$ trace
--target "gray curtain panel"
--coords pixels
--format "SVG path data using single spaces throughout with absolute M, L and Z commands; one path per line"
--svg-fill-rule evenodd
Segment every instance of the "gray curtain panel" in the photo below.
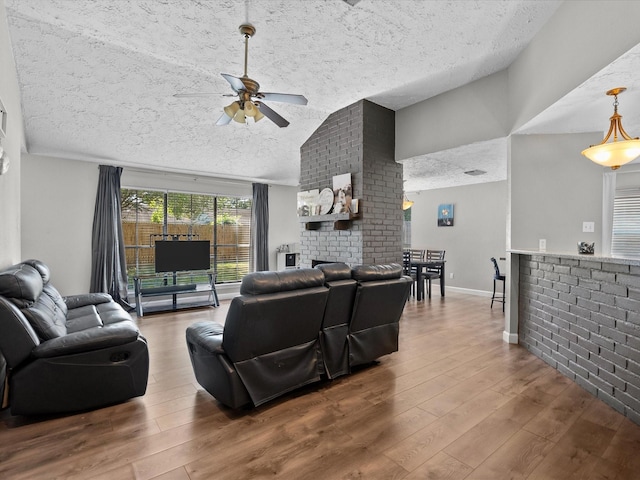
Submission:
M 104 165 L 100 165 L 99 178 L 94 215 L 92 238 L 92 264 L 90 292 L 107 292 L 118 302 L 128 307 L 127 298 L 127 278 L 126 261 L 121 218 L 121 187 L 120 180 L 123 168 Z
M 253 249 L 254 271 L 265 271 L 269 269 L 268 234 L 269 222 L 268 189 L 268 184 L 263 184 L 253 183 L 253 206 L 252 223 Z

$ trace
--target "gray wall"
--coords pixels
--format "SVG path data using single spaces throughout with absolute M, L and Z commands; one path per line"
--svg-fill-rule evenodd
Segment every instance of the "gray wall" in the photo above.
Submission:
M 24 154 L 22 164 L 22 260 L 32 258 L 42 260 L 51 270 L 51 282 L 63 296 L 88 292 L 89 288 L 91 268 L 91 236 L 99 169 L 97 164 L 85 162 Z
M 400 160 L 487 140 L 506 137 L 509 132 L 507 102 L 505 96 L 508 89 L 507 71 L 505 70 L 466 85 L 397 111 L 396 116 L 396 160 Z
M 17 78 L 9 37 L 4 0 L 0 0 L 0 96 L 7 112 L 7 137 L 0 139 L 0 143 L 10 158 L 11 164 L 8 172 L 0 177 L 0 267 L 8 266 L 21 260 L 20 241 L 20 184 L 21 166 L 20 153 L 23 140 L 23 124 Z
M 602 225 L 602 177 L 604 169 L 579 154 L 586 146 L 599 142 L 600 134 L 577 134 L 573 135 L 516 135 L 511 137 L 510 188 L 511 197 L 510 228 L 511 239 L 507 241 L 507 248 L 538 251 L 539 239 L 546 239 L 546 251 L 576 253 L 578 241 L 596 242 L 596 252 L 600 252 Z M 595 233 L 582 233 L 582 221 L 595 221 Z
M 640 42 L 640 30 L 637 25 L 637 19 L 640 15 L 640 2 L 632 1 L 565 1 L 526 48 L 508 68 L 509 86 L 505 93 L 509 106 L 509 122 L 512 128 L 518 128 L 578 86 Z
M 39 258 L 50 266 L 52 274 L 52 282 L 64 296 L 88 292 L 90 279 L 91 259 L 91 232 L 99 171 L 96 163 L 23 154 L 22 183 L 22 203 L 22 257 L 15 261 L 30 258 Z M 152 188 L 174 188 L 179 191 L 230 194 L 251 194 L 251 185 L 247 183 L 169 174 L 157 172 L 141 172 L 125 168 L 122 179 L 123 186 L 134 186 Z M 282 243 L 293 243 L 298 241 L 298 224 L 295 209 L 297 188 L 272 186 L 269 191 L 270 199 L 270 268 L 275 269 L 276 263 L 275 248 Z M 220 294 L 235 293 L 236 289 L 221 289 Z
M 492 256 L 497 258 L 505 256 L 507 192 L 507 181 L 497 182 L 425 191 L 409 194 L 409 198 L 415 202 L 411 209 L 411 232 L 413 248 L 446 250 L 446 277 L 445 282 L 447 286 L 479 292 L 492 291 L 493 268 L 489 260 Z M 437 227 L 437 207 L 443 203 L 454 203 L 454 227 Z M 454 273 L 454 279 L 450 278 L 450 273 Z

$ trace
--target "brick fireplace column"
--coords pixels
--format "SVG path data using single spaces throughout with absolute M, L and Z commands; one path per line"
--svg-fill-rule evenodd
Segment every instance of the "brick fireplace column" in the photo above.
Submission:
M 395 147 L 395 112 L 366 100 L 362 100 L 330 115 L 301 147 L 300 191 L 315 189 L 331 188 L 333 176 L 351 172 L 353 197 L 360 200 L 361 219 L 352 221 L 348 230 L 334 230 L 333 221 L 323 222 L 318 230 L 307 230 L 301 222 L 300 262 L 302 267 L 311 267 L 312 260 L 345 262 L 350 265 L 402 262 L 402 229 L 403 225 L 402 196 L 402 165 L 394 161 Z

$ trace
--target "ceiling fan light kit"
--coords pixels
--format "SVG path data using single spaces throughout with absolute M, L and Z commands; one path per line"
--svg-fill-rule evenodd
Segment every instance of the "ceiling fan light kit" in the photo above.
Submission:
M 227 125 L 233 120 L 239 123 L 247 123 L 247 117 L 253 118 L 255 123 L 266 117 L 282 128 L 288 126 L 289 122 L 265 104 L 263 100 L 302 105 L 307 105 L 307 100 L 303 95 L 260 92 L 260 86 L 258 82 L 248 77 L 247 73 L 248 53 L 248 40 L 255 34 L 256 30 L 254 26 L 248 23 L 240 25 L 239 30 L 245 39 L 244 66 L 244 73 L 242 77 L 236 77 L 225 73 L 221 74 L 227 81 L 238 96 L 238 100 L 223 108 L 223 113 L 216 123 L 217 126 Z M 207 96 L 211 94 L 176 94 L 177 97 Z
M 621 166 L 634 160 L 640 155 L 640 139 L 630 137 L 624 129 L 621 122 L 622 117 L 617 111 L 618 103 L 617 96 L 626 90 L 626 87 L 620 87 L 609 90 L 605 93 L 609 96 L 614 96 L 614 112 L 610 119 L 610 125 L 608 133 L 600 144 L 594 145 L 580 152 L 585 156 L 594 162 L 600 165 L 609 167 L 613 170 L 617 170 Z M 607 142 L 613 133 L 613 141 L 608 143 Z M 619 134 L 623 140 L 618 140 Z

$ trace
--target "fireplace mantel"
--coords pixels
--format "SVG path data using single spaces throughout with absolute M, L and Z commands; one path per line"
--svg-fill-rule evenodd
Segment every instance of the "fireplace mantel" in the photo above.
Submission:
M 308 216 L 303 216 L 299 217 L 299 221 L 306 224 L 305 225 L 306 230 L 319 230 L 323 222 L 334 222 L 334 230 L 345 230 L 349 229 L 351 225 L 351 221 L 361 219 L 361 212 L 358 213 L 345 213 L 331 214 Z

